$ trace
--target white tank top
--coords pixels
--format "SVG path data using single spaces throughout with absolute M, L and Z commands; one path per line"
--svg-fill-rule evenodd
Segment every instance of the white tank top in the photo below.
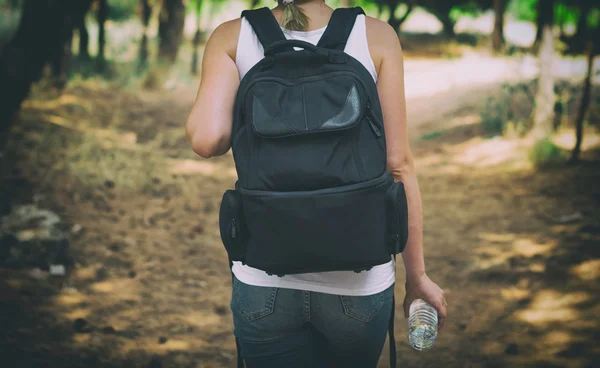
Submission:
M 385 290 L 395 282 L 395 263 L 392 258 L 389 263 L 377 266 L 366 272 L 356 273 L 352 271 L 340 271 L 289 275 L 281 277 L 268 275 L 263 271 L 235 262 L 232 270 L 237 279 L 249 285 L 268 287 L 276 287 L 319 292 L 337 295 L 362 296 L 375 294 Z M 236 62 L 241 79 L 254 65 L 264 58 L 264 49 L 247 19 L 242 19 L 240 34 L 237 47 Z M 371 74 L 374 80 L 377 81 L 377 75 L 374 63 L 369 51 L 366 32 L 366 23 L 364 15 L 359 15 L 351 33 L 344 51 L 362 63 Z M 282 29 L 287 39 L 295 39 L 317 44 L 327 27 L 316 30 L 305 32 Z

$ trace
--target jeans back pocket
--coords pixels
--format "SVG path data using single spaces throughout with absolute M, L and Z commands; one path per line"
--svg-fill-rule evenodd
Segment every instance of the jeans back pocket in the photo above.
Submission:
M 340 296 L 341 301 L 344 309 L 344 313 L 348 316 L 363 322 L 367 323 L 377 314 L 384 304 L 385 300 L 384 291 L 376 294 L 368 296 Z
M 278 288 L 274 287 L 263 287 L 244 284 L 236 278 L 234 278 L 232 287 L 233 291 L 232 293 L 231 310 L 248 322 L 253 321 L 268 316 L 274 312 L 275 302 L 277 294 Z

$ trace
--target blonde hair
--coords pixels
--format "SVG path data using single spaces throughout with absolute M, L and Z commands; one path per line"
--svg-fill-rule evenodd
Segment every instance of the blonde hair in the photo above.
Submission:
M 289 30 L 298 31 L 305 31 L 308 27 L 309 21 L 308 17 L 303 10 L 296 5 L 297 0 L 290 2 L 285 2 L 282 0 L 278 0 L 279 4 L 284 7 L 284 12 L 282 20 L 282 27 Z

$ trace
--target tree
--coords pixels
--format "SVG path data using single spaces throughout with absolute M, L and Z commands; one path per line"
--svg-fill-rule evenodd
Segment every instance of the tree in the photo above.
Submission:
M 160 16 L 159 25 L 159 36 L 160 40 L 159 47 L 159 60 L 168 64 L 173 64 L 176 60 L 180 44 L 183 38 L 183 34 L 185 17 L 185 6 L 183 0 L 163 0 Z
M 140 68 L 146 68 L 148 61 L 148 29 L 152 12 L 152 8 L 149 0 L 141 0 L 141 14 L 143 30 L 142 33 L 142 38 L 140 43 L 139 58 L 139 64 Z
M 401 1 L 403 0 L 386 0 L 385 3 L 386 3 L 390 13 L 388 21 L 388 24 L 397 31 L 399 31 L 402 25 L 408 18 L 414 9 L 417 1 L 415 0 Z M 405 3 L 407 7 L 405 12 L 401 18 L 396 18 L 396 14 L 398 7 L 403 3 Z
M 540 73 L 535 101 L 535 108 L 533 116 L 533 127 L 530 136 L 537 141 L 550 137 L 554 129 L 554 108 L 556 100 L 556 96 L 554 90 L 553 63 L 554 53 L 554 42 L 551 25 L 547 24 L 543 27 L 542 38 L 539 49 L 539 55 Z
M 455 22 L 450 15 L 451 11 L 454 7 L 460 3 L 464 3 L 466 1 L 455 1 L 446 0 L 448 1 L 426 0 L 419 0 L 419 5 L 423 7 L 430 13 L 436 17 L 442 24 L 443 28 L 443 32 L 447 35 L 454 36 L 455 34 L 454 30 Z
M 79 21 L 77 25 L 78 32 L 79 38 L 79 57 L 85 59 L 89 59 L 89 34 L 86 27 L 85 20 L 85 14 Z
M 571 163 L 577 163 L 579 160 L 583 138 L 583 125 L 585 117 L 587 113 L 591 98 L 592 80 L 594 65 L 594 59 L 600 50 L 600 42 L 597 41 L 600 36 L 600 25 L 596 25 L 596 35 L 590 35 L 587 44 L 587 72 L 584 81 L 584 89 L 582 97 L 575 121 L 576 131 L 576 144 L 572 152 L 570 160 Z
M 552 27 L 554 20 L 554 0 L 539 0 L 537 7 L 537 31 L 535 40 L 534 47 L 537 48 L 542 39 L 544 28 L 546 26 Z
M 504 43 L 504 37 L 503 33 L 504 23 L 504 17 L 506 5 L 506 0 L 494 0 L 494 13 L 495 15 L 494 28 L 492 36 L 492 47 L 495 52 L 499 52 L 503 49 Z
M 592 0 L 578 0 L 577 4 L 579 7 L 579 16 L 578 18 L 576 32 L 571 41 L 571 51 L 580 52 L 585 48 L 585 44 L 588 37 L 589 30 L 588 21 L 588 17 L 593 7 Z
M 105 48 L 106 42 L 105 29 L 105 25 L 108 15 L 108 5 L 107 0 L 99 0 L 97 14 L 98 28 L 99 26 L 98 37 L 98 56 L 97 54 L 98 59 L 102 61 L 105 60 Z
M 0 53 L 0 117 L 0 151 L 4 148 L 9 130 L 13 121 L 13 116 L 19 109 L 23 100 L 28 96 L 31 85 L 34 81 L 38 80 L 46 63 L 57 58 L 62 51 L 62 45 L 71 37 L 76 20 L 83 16 L 89 8 L 91 0 L 25 0 L 23 7 L 22 16 L 17 30 L 13 37 Z
M 193 45 L 193 55 L 192 62 L 191 71 L 193 75 L 198 75 L 199 52 L 199 48 L 201 40 L 201 11 L 203 0 L 196 0 L 196 22 L 197 20 L 196 28 L 197 28 L 194 36 Z

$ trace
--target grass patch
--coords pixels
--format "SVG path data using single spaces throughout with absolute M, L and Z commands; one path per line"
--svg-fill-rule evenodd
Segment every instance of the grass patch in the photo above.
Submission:
M 565 162 L 567 157 L 566 152 L 552 142 L 548 139 L 538 140 L 530 149 L 529 154 L 529 160 L 535 167 L 544 169 L 558 166 Z
M 435 131 L 423 134 L 420 138 L 420 139 L 424 141 L 433 140 L 443 136 L 447 134 L 447 132 L 446 130 L 442 130 L 440 131 Z

